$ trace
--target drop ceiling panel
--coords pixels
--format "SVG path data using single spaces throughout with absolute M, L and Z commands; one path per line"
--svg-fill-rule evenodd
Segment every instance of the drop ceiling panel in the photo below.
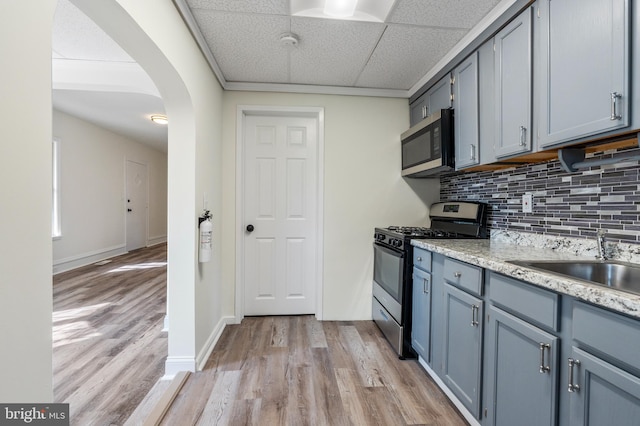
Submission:
M 470 29 L 483 17 L 501 1 L 499 0 L 398 0 L 395 8 L 392 12 L 387 22 L 419 25 L 424 26 L 460 28 Z
M 298 47 L 291 49 L 291 83 L 345 86 L 352 86 L 369 58 L 385 28 L 385 24 L 308 18 L 292 18 L 291 30 L 301 38 Z
M 67 0 L 59 0 L 55 11 L 52 35 L 52 45 L 53 57 L 59 58 L 123 62 L 135 62 L 132 58 L 99 27 L 76 7 Z
M 286 15 L 289 13 L 289 9 L 288 0 L 262 0 L 258 1 L 252 0 L 187 0 L 187 3 L 191 9 L 204 9 L 222 11 L 269 14 Z
M 290 30 L 290 18 L 285 16 L 249 14 L 213 11 L 201 9 L 197 9 L 192 12 L 210 49 L 221 69 L 227 81 L 261 82 L 274 83 L 287 83 L 289 79 L 288 69 L 289 51 L 279 44 L 280 35 Z
M 463 30 L 407 26 L 401 25 L 389 25 L 373 54 L 369 62 L 357 82 L 357 86 L 364 87 L 402 89 L 409 89 L 449 51 L 468 31 Z

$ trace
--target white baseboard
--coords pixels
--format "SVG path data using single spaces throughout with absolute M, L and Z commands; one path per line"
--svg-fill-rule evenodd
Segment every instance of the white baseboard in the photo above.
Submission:
M 122 245 L 114 246 L 86 253 L 53 261 L 53 275 L 80 267 L 95 263 L 99 261 L 107 259 L 127 253 L 126 249 L 126 245 Z
M 196 358 L 197 366 L 198 371 L 202 371 L 209 357 L 227 324 L 232 324 L 236 321 L 234 316 L 228 316 L 226 317 L 222 317 L 218 323 L 214 328 L 207 341 L 200 352 Z
M 421 365 L 450 400 L 458 409 L 464 418 L 468 421 L 471 426 L 481 426 L 479 422 L 468 410 L 462 403 L 451 391 L 441 379 L 437 375 L 430 367 L 422 357 L 419 357 L 418 360 Z
M 147 247 L 149 247 L 167 242 L 167 235 L 163 235 L 161 236 L 150 237 L 147 242 Z
M 182 357 L 174 356 L 176 357 L 168 356 L 165 362 L 165 374 L 163 380 L 173 379 L 177 373 L 183 371 L 196 372 L 196 363 L 194 357 Z

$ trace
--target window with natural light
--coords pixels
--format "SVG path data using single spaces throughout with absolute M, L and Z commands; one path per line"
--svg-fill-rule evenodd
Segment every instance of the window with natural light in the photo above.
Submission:
M 62 234 L 61 231 L 60 198 L 60 180 L 59 176 L 60 162 L 60 140 L 56 139 L 53 139 L 52 144 L 52 238 L 60 238 Z

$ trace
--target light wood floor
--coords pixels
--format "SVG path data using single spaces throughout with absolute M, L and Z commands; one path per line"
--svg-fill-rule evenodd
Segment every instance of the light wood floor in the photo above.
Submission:
M 224 331 L 203 371 L 191 375 L 163 420 L 162 425 L 314 425 L 466 425 L 464 420 L 415 360 L 399 360 L 372 321 L 342 322 L 317 322 L 313 316 L 283 317 L 248 317 L 239 325 L 228 326 Z
M 166 333 L 161 332 L 166 308 L 166 245 L 162 244 L 117 257 L 103 266 L 89 266 L 56 275 L 53 279 L 53 341 L 54 401 L 70 403 L 71 425 L 122 425 L 163 373 L 167 350 Z

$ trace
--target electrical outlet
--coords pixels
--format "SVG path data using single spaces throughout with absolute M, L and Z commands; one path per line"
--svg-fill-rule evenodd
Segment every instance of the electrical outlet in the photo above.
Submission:
M 523 213 L 532 213 L 533 209 L 533 197 L 532 193 L 524 193 L 522 197 L 522 209 Z

